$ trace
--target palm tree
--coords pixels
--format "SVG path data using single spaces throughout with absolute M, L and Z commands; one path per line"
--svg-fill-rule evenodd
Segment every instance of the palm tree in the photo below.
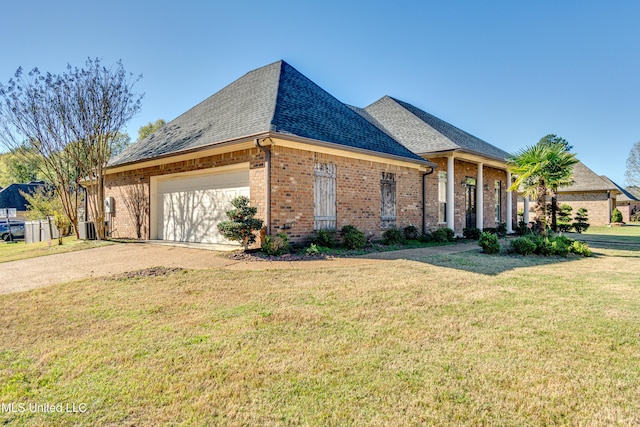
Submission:
M 566 145 L 559 143 L 539 143 L 535 145 L 524 148 L 508 159 L 507 163 L 511 172 L 517 177 L 509 190 L 516 191 L 522 190 L 524 197 L 535 196 L 537 201 L 536 208 L 536 220 L 539 231 L 544 231 L 546 227 L 546 196 L 550 189 L 552 193 L 552 224 L 555 224 L 555 210 L 556 195 L 558 187 L 569 185 L 573 182 L 573 167 L 578 161 L 573 154 L 566 151 Z

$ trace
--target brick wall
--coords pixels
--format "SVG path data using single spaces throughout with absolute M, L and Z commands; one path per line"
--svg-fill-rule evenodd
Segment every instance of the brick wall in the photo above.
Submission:
M 380 237 L 382 232 L 380 225 L 380 182 L 383 171 L 396 173 L 396 212 L 398 229 L 412 224 L 420 229 L 422 222 L 422 173 L 416 169 L 289 148 L 277 146 L 272 147 L 271 186 L 272 234 L 284 231 L 289 235 L 292 241 L 302 241 L 307 239 L 313 230 L 314 222 L 314 163 L 331 163 L 336 165 L 336 180 L 337 230 L 346 225 L 353 225 L 370 235 Z
M 286 232 L 294 242 L 306 240 L 313 231 L 314 221 L 314 163 L 319 162 L 334 163 L 337 168 L 336 186 L 337 196 L 337 229 L 348 224 L 356 226 L 368 234 L 380 237 L 382 232 L 380 228 L 380 180 L 383 171 L 396 173 L 396 194 L 397 228 L 413 225 L 421 229 L 422 219 L 422 172 L 415 169 L 283 147 L 276 145 L 271 148 L 271 233 Z M 229 153 L 107 175 L 105 182 L 105 195 L 116 199 L 116 213 L 110 218 L 113 238 L 136 238 L 136 228 L 134 216 L 125 205 L 125 201 L 135 189 L 139 189 L 146 200 L 145 221 L 142 230 L 142 239 L 150 239 L 149 205 L 150 201 L 150 177 L 186 172 L 248 162 L 250 166 L 250 203 L 258 208 L 257 217 L 266 219 L 265 203 L 266 199 L 264 154 L 256 148 Z
M 572 217 L 574 217 L 579 208 L 586 208 L 589 220 L 587 221 L 592 225 L 607 225 L 610 221 L 609 201 L 606 191 L 594 192 L 562 193 L 558 194 L 558 205 L 567 204 L 573 208 Z M 530 221 L 535 221 L 535 211 L 536 201 L 529 201 L 530 210 L 529 217 Z M 524 204 L 521 197 L 518 201 L 518 211 L 524 210 Z M 547 196 L 547 202 L 550 203 L 551 199 Z M 613 207 L 615 204 L 615 198 L 612 202 Z

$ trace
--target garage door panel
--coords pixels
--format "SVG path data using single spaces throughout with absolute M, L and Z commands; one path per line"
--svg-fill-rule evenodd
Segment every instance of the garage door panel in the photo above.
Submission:
M 232 208 L 230 201 L 240 195 L 249 196 L 249 173 L 247 169 L 243 171 L 223 174 L 214 174 L 203 176 L 190 176 L 177 178 L 159 182 L 158 187 L 158 238 L 164 240 L 211 243 L 232 243 L 221 236 L 217 229 L 217 224 L 227 219 L 225 212 Z

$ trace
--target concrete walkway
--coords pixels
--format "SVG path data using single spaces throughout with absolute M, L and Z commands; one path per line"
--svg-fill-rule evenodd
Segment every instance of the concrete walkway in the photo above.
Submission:
M 400 259 L 413 259 L 431 255 L 468 251 L 478 247 L 476 243 L 463 244 L 368 254 L 359 257 L 296 261 L 247 261 L 230 259 L 221 252 L 201 247 L 197 248 L 153 243 L 122 243 L 101 247 L 3 263 L 0 266 L 4 279 L 0 285 L 0 294 L 19 292 L 41 287 L 82 279 L 107 276 L 159 266 L 192 269 L 258 270 L 295 268 L 300 269 L 312 269 L 356 266 L 384 262 Z

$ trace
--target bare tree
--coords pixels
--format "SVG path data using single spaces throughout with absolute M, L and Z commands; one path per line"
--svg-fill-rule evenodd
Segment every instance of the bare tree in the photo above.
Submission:
M 48 172 L 43 171 L 62 199 L 65 212 L 77 231 L 77 220 L 78 190 L 81 183 L 87 188 L 87 201 L 90 215 L 95 221 L 98 238 L 105 238 L 104 188 L 103 183 L 105 169 L 117 143 L 120 129 L 139 111 L 142 97 L 133 93 L 133 86 L 139 80 L 126 73 L 120 61 L 110 68 L 102 66 L 99 59 L 88 59 L 83 69 L 68 67 L 67 71 L 59 75 L 49 74 L 43 75 L 36 69 L 25 75 L 20 68 L 7 85 L 0 85 L 0 142 L 12 150 L 26 141 L 43 159 Z
M 137 238 L 141 239 L 146 226 L 148 216 L 149 202 L 148 196 L 145 191 L 145 186 L 140 183 L 129 186 L 125 192 L 124 204 L 132 217 L 134 218 Z
M 626 184 L 630 186 L 640 186 L 640 141 L 635 143 L 634 144 L 629 153 L 626 163 L 626 169 L 625 176 Z

